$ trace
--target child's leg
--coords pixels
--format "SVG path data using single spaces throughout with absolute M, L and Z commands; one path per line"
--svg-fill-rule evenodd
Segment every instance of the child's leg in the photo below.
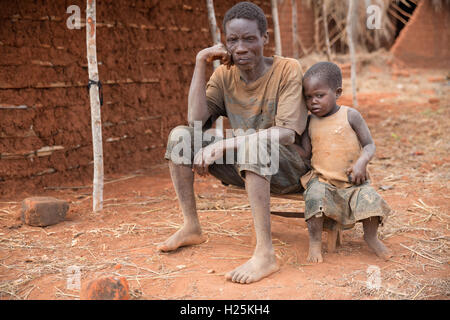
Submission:
M 375 251 L 376 254 L 383 259 L 388 260 L 392 255 L 382 242 L 378 239 L 377 234 L 378 227 L 379 223 L 379 217 L 372 217 L 362 220 L 364 232 L 364 239 L 370 248 Z
M 321 251 L 322 247 L 322 237 L 323 223 L 324 219 L 323 216 L 319 218 L 314 216 L 307 220 L 308 231 L 309 235 L 309 253 L 307 259 L 308 262 L 312 262 L 316 263 L 319 262 L 323 262 Z

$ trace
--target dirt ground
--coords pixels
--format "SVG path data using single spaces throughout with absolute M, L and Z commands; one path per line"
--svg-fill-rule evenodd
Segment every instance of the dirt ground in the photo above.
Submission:
M 20 194 L 0 199 L 0 299 L 79 299 L 81 291 L 67 286 L 70 269 L 79 267 L 82 285 L 95 278 L 106 276 L 124 277 L 129 281 L 131 299 L 274 299 L 450 299 L 449 232 L 450 215 L 449 204 L 449 140 L 450 128 L 449 85 L 446 72 L 405 68 L 391 63 L 386 55 L 362 57 L 358 97 L 359 109 L 367 121 L 377 146 L 376 155 L 370 165 L 372 183 L 392 208 L 393 214 L 380 230 L 380 237 L 395 256 L 389 261 L 383 261 L 371 252 L 363 240 L 361 224 L 344 232 L 344 243 L 332 254 L 326 252 L 326 234 L 324 234 L 324 262 L 320 264 L 307 263 L 308 234 L 305 220 L 272 216 L 272 236 L 281 270 L 258 282 L 246 286 L 225 281 L 224 274 L 247 260 L 251 255 L 252 218 L 246 197 L 228 193 L 225 187 L 211 177 L 195 179 L 199 215 L 208 241 L 201 245 L 182 248 L 172 253 L 158 253 L 155 246 L 181 227 L 182 219 L 166 162 L 149 170 L 132 172 L 124 176 L 107 175 L 104 193 L 104 211 L 92 213 L 91 186 L 62 185 L 76 187 L 51 190 L 25 190 Z M 52 196 L 69 201 L 70 207 L 66 221 L 46 228 L 25 226 L 18 218 L 22 201 L 26 196 Z M 305 203 L 282 199 L 272 199 L 272 210 L 300 211 Z M 379 288 L 371 286 L 368 269 L 379 268 L 381 280 Z M 350 80 L 345 77 L 342 104 L 352 104 Z

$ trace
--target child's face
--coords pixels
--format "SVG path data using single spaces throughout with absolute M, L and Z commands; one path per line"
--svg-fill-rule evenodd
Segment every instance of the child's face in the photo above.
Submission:
M 312 76 L 304 81 L 303 85 L 304 89 L 304 94 L 308 110 L 313 114 L 319 117 L 323 117 L 328 115 L 334 111 L 337 111 L 338 106 L 336 105 L 336 101 L 342 93 L 342 88 L 338 88 L 335 90 L 332 89 L 325 80 L 323 80 L 316 76 Z

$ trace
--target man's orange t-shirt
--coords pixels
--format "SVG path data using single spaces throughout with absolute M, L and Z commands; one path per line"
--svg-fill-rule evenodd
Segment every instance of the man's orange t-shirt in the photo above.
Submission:
M 232 129 L 241 129 L 245 130 L 252 129 L 259 130 L 277 126 L 292 129 L 300 136 L 306 127 L 307 115 L 307 110 L 302 91 L 302 69 L 300 64 L 296 59 L 274 56 L 273 64 L 266 73 L 254 82 L 247 84 L 241 79 L 239 69 L 233 65 L 229 70 L 223 65 L 217 68 L 208 82 L 206 91 L 208 108 L 214 121 L 219 115 L 228 117 Z

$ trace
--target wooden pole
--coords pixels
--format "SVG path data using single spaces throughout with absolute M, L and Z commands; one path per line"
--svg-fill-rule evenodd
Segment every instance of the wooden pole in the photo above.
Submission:
M 350 53 L 351 65 L 351 80 L 352 86 L 353 106 L 356 107 L 358 106 L 357 99 L 357 85 L 356 64 L 355 47 L 354 42 L 353 31 L 354 23 L 357 19 L 356 14 L 356 0 L 349 0 L 349 5 L 347 17 L 347 27 L 346 25 L 348 44 Z
M 277 55 L 281 56 L 282 54 L 281 38 L 280 31 L 278 15 L 277 2 L 277 0 L 271 0 L 272 14 L 272 18 L 274 26 L 275 46 L 275 55 Z
M 292 0 L 292 25 L 293 45 L 293 58 L 298 59 L 299 57 L 299 46 L 298 39 L 297 20 L 297 0 Z
M 102 130 L 100 106 L 99 91 L 99 82 L 96 47 L 96 7 L 95 0 L 87 0 L 86 17 L 86 31 L 87 53 L 89 80 L 89 88 L 91 112 L 91 120 L 93 143 L 94 167 L 93 192 L 93 208 L 94 212 L 102 210 L 103 206 L 103 186 L 104 174 L 103 159 L 102 136 Z
M 322 0 L 322 10 L 323 20 L 324 30 L 326 49 L 327 57 L 328 61 L 331 61 L 331 52 L 329 36 L 328 24 L 327 13 L 326 0 Z
M 320 33 L 319 26 L 319 17 L 320 17 L 318 8 L 317 7 L 317 3 L 313 3 L 314 22 L 314 38 L 315 50 L 316 52 L 320 52 L 321 51 L 319 37 L 319 31 Z
M 218 28 L 216 20 L 213 0 L 206 0 L 207 9 L 208 13 L 208 18 L 210 26 L 210 29 L 214 45 L 221 43 L 221 37 L 220 28 Z M 223 116 L 219 116 L 215 122 L 216 136 L 224 137 L 223 124 Z M 214 70 L 220 66 L 220 60 L 213 60 L 213 66 Z
M 210 29 L 214 45 L 221 43 L 221 35 L 220 30 L 217 26 L 217 25 L 214 8 L 213 0 L 206 0 L 207 9 L 208 13 L 208 18 L 210 26 Z M 215 69 L 220 65 L 220 61 L 218 60 L 214 60 L 213 63 L 214 69 Z

